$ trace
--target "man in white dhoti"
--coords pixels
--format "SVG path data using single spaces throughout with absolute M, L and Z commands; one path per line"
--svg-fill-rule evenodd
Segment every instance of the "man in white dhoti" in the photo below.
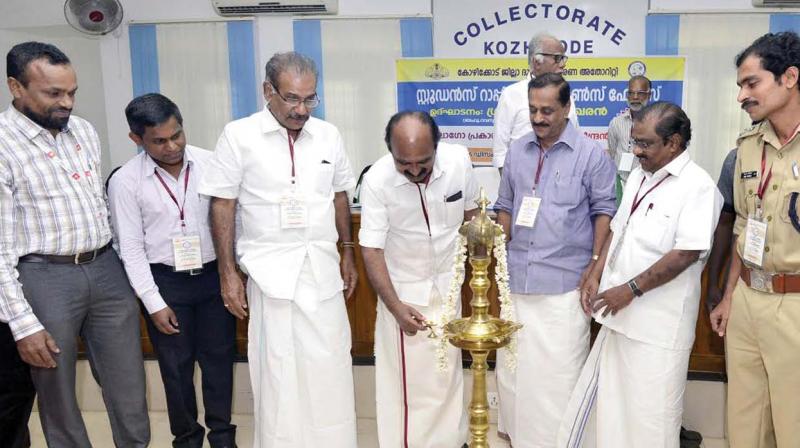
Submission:
M 497 375 L 501 419 L 513 445 L 519 448 L 555 448 L 558 426 L 589 350 L 589 317 L 582 313 L 578 288 L 596 260 L 609 231 L 609 223 L 616 210 L 614 185 L 615 167 L 602 146 L 579 132 L 567 119 L 570 101 L 570 87 L 560 74 L 546 73 L 533 79 L 529 85 L 529 115 L 534 131 L 511 143 L 495 206 L 498 221 L 510 239 L 507 246 L 509 283 L 516 320 L 525 325 L 517 334 L 517 362 L 515 371 L 507 365 L 505 348 L 498 352 Z
M 460 317 L 461 305 L 460 286 L 457 294 L 448 301 L 454 256 L 459 248 L 458 230 L 462 222 L 475 214 L 478 191 L 469 154 L 464 146 L 439 143 L 440 131 L 428 113 L 406 111 L 393 115 L 386 128 L 385 140 L 390 152 L 375 163 L 365 177 L 361 189 L 362 217 L 359 238 L 369 279 L 381 299 L 378 303 L 375 338 L 377 423 L 380 447 L 457 448 L 466 441 L 467 431 L 460 350 L 449 344 L 440 349 L 437 341 L 420 332 L 426 319 L 438 322 L 442 315 L 452 314 L 451 318 Z M 446 362 L 446 368 L 437 368 L 440 362 Z
M 599 264 L 591 271 L 581 293 L 584 310 L 603 325 L 572 396 L 559 433 L 559 447 L 596 446 L 600 448 L 678 448 L 686 376 L 700 300 L 701 275 L 722 205 L 722 198 L 710 176 L 691 160 L 686 149 L 691 136 L 690 120 L 677 105 L 659 102 L 647 106 L 635 120 L 631 134 L 633 150 L 641 165 L 630 174 L 618 212 L 611 224 L 612 237 L 604 246 Z M 585 434 L 585 426 L 596 403 L 596 434 Z
M 343 277 L 346 296 L 352 295 L 356 281 L 351 224 L 346 190 L 355 184 L 339 131 L 330 124 L 310 116 L 310 111 L 320 103 L 316 93 L 316 68 L 309 58 L 293 52 L 274 55 L 267 64 L 263 88 L 267 105 L 265 110 L 226 125 L 198 191 L 211 197 L 211 223 L 225 307 L 240 320 L 250 315 L 248 356 L 254 399 L 254 446 L 258 448 L 281 448 L 356 447 L 356 438 L 350 332 L 343 294 Z M 242 228 L 236 244 L 240 267 L 249 277 L 246 294 L 234 260 L 234 217 L 238 200 Z M 337 247 L 337 238 L 344 248 L 341 263 Z

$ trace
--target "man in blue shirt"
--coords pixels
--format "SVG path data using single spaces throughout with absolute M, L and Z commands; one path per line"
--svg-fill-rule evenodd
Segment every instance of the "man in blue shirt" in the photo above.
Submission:
M 585 275 L 596 261 L 609 231 L 609 222 L 616 211 L 614 182 L 616 168 L 600 144 L 583 135 L 568 121 L 571 88 L 560 74 L 539 75 L 529 83 L 529 110 L 533 131 L 512 143 L 506 161 L 495 207 L 499 221 L 508 236 L 508 264 L 512 302 L 517 320 L 526 326 L 518 333 L 516 372 L 509 369 L 505 361 L 507 350 L 500 351 L 497 369 L 501 416 L 514 446 L 555 447 L 558 427 L 573 387 L 589 351 L 589 317 L 581 309 L 579 288 Z

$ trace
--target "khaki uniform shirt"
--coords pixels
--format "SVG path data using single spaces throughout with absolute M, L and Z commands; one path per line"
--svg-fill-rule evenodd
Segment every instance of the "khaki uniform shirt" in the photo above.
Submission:
M 765 271 L 783 273 L 800 273 L 800 233 L 794 229 L 789 216 L 789 205 L 792 192 L 800 192 L 800 179 L 795 178 L 792 171 L 793 162 L 800 166 L 800 137 L 797 133 L 785 144 L 781 144 L 770 122 L 767 120 L 744 131 L 738 138 L 739 151 L 735 167 L 734 182 L 734 203 L 737 215 L 733 232 L 738 235 L 737 250 L 741 257 L 744 252 L 745 232 L 748 216 L 755 213 L 758 185 L 768 174 L 772 166 L 772 177 L 765 189 L 762 201 L 763 217 L 768 226 L 762 266 Z M 762 149 L 765 150 L 766 160 L 764 173 L 761 172 Z

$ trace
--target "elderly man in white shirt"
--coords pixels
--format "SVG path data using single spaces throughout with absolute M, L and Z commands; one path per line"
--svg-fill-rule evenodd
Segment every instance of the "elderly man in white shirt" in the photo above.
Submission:
M 616 164 L 619 177 L 623 185 L 627 182 L 629 174 L 638 164 L 638 160 L 633 154 L 630 140 L 634 117 L 646 106 L 650 98 L 652 88 L 651 81 L 644 76 L 638 75 L 630 78 L 626 92 L 626 96 L 628 107 L 622 113 L 611 120 L 608 127 L 608 150 L 609 154 Z
M 467 432 L 460 350 L 448 344 L 440 360 L 436 342 L 418 331 L 425 329 L 425 320 L 439 322 L 442 316 L 452 313 L 450 319 L 460 316 L 461 296 L 448 297 L 454 257 L 458 248 L 458 229 L 462 222 L 475 214 L 478 191 L 468 151 L 463 146 L 440 143 L 440 132 L 432 118 L 425 112 L 406 111 L 393 115 L 386 128 L 385 140 L 390 152 L 375 163 L 365 177 L 361 189 L 362 217 L 359 238 L 369 279 L 379 296 L 375 337 L 377 421 L 379 445 L 385 447 L 455 448 L 465 443 Z
M 348 297 L 354 292 L 356 277 L 347 190 L 356 185 L 340 134 L 333 125 L 310 116 L 310 111 L 320 103 L 316 93 L 317 70 L 312 60 L 295 52 L 275 54 L 266 65 L 266 80 L 262 83 L 267 104 L 265 110 L 226 125 L 208 169 L 200 183 L 199 193 L 211 196 L 211 223 L 225 305 L 239 319 L 250 315 L 248 356 L 254 399 L 254 446 L 258 448 L 287 447 L 310 448 L 352 448 L 356 446 L 356 426 L 351 356 L 351 338 L 343 289 Z M 246 295 L 233 258 L 234 217 L 238 200 L 242 231 L 235 244 L 240 266 L 249 276 Z M 336 239 L 343 244 L 341 264 Z
M 177 106 L 165 96 L 154 93 L 134 98 L 125 109 L 131 139 L 144 150 L 126 163 L 109 179 L 108 196 L 116 244 L 131 284 L 147 310 L 146 320 L 150 339 L 157 355 L 167 402 L 167 409 L 175 446 L 202 448 L 205 430 L 197 421 L 198 415 L 194 383 L 195 362 L 202 370 L 203 399 L 209 444 L 214 448 L 235 447 L 235 426 L 230 424 L 235 343 L 235 319 L 223 305 L 208 218 L 209 200 L 198 196 L 197 186 L 212 153 L 187 144 L 181 114 Z
M 600 448 L 678 447 L 686 376 L 700 301 L 701 275 L 722 204 L 722 197 L 710 176 L 692 161 L 686 149 L 691 136 L 690 120 L 679 107 L 671 103 L 657 102 L 648 106 L 635 118 L 632 132 L 633 150 L 641 165 L 630 174 L 618 213 L 611 222 L 612 237 L 607 240 L 598 263 L 585 283 L 581 298 L 584 309 L 603 325 L 574 391 L 559 433 L 559 447 L 596 446 Z M 586 436 L 585 429 L 595 402 L 597 433 Z
M 528 84 L 530 80 L 545 73 L 562 73 L 568 58 L 564 44 L 554 36 L 547 34 L 536 34 L 529 43 L 528 61 L 530 70 L 530 78 L 526 78 L 516 82 L 504 88 L 498 101 L 494 117 L 493 150 L 493 165 L 502 171 L 505 161 L 505 157 L 512 142 L 533 131 L 529 114 Z M 574 104 L 571 100 L 568 119 L 572 125 L 579 129 L 578 118 Z

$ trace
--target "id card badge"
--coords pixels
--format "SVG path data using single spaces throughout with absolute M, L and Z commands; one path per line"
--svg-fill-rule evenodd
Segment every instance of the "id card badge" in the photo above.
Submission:
M 281 199 L 280 207 L 281 221 L 281 228 L 286 229 L 303 228 L 307 227 L 308 217 L 308 210 L 307 205 L 303 197 L 294 190 Z
M 628 173 L 632 171 L 635 154 L 626 152 L 622 154 L 621 152 L 618 167 L 618 171 Z
M 522 201 L 519 213 L 515 222 L 515 225 L 524 227 L 533 228 L 541 203 L 541 198 L 532 196 L 525 196 Z
M 766 243 L 767 225 L 763 220 L 759 213 L 749 215 L 746 226 L 743 259 L 749 264 L 756 267 L 762 267 L 763 261 L 763 256 Z
M 202 260 L 201 243 L 199 235 L 185 235 L 178 237 L 173 237 L 172 242 L 174 258 L 174 263 L 175 271 L 184 271 L 197 269 L 201 269 L 203 265 Z

